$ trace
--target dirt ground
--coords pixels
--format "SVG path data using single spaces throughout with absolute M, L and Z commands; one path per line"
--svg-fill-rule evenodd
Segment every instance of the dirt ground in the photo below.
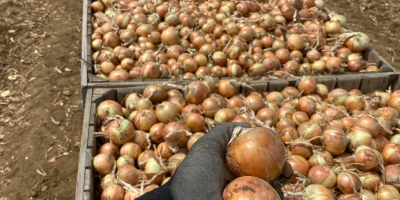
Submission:
M 0 12 L 0 200 L 29 199 L 73 199 L 75 195 L 75 187 L 77 175 L 77 167 L 83 116 L 80 81 L 80 52 L 82 5 L 82 0 L 0 0 L 0 6 L 4 12 Z M 376 50 L 396 68 L 400 70 L 400 27 L 400 0 L 374 0 L 328 0 L 327 7 L 331 10 L 346 16 L 348 20 L 348 26 L 355 31 L 361 31 L 367 33 L 372 40 L 372 47 Z

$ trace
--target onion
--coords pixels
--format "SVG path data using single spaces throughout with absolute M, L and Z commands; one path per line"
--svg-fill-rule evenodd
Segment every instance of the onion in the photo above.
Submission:
M 345 41 L 345 46 L 352 51 L 357 52 L 363 51 L 367 48 L 368 48 L 370 44 L 370 40 L 368 36 L 365 34 L 361 32 L 357 32 L 353 34 L 355 35 L 351 37 Z
M 161 37 L 161 41 L 166 45 L 173 45 L 178 43 L 180 39 L 179 32 L 176 28 L 172 27 L 168 27 L 167 29 L 162 32 Z
M 368 116 L 361 116 L 354 124 L 354 126 L 360 127 L 365 129 L 370 133 L 372 137 L 376 137 L 379 133 L 381 129 L 380 125 L 378 124 L 376 120 Z
M 197 113 L 188 113 L 185 117 L 185 119 L 187 127 L 189 127 L 190 131 L 195 132 L 202 131 L 204 129 L 205 125 L 205 118 L 201 115 Z
M 348 149 L 352 152 L 354 152 L 357 148 L 358 147 L 362 145 L 366 145 L 372 147 L 373 145 L 373 139 L 370 133 L 365 129 L 354 126 L 355 127 L 351 128 L 347 134 L 347 138 L 349 139 L 349 144 Z
M 135 127 L 139 130 L 145 131 L 149 131 L 152 126 L 157 123 L 157 118 L 155 113 L 151 110 L 141 110 L 143 111 L 139 111 L 135 117 L 134 123 Z
M 318 124 L 311 121 L 310 121 L 302 123 L 298 126 L 297 130 L 300 136 L 308 140 L 313 138 L 317 136 L 322 136 L 323 133 L 321 128 Z M 321 139 L 314 139 L 310 141 L 313 144 L 318 144 L 320 140 Z
M 111 121 L 105 125 L 105 131 L 109 137 L 110 139 L 114 144 L 121 145 L 129 141 L 134 137 L 134 133 L 135 129 L 133 125 L 129 120 L 123 119 L 116 119 Z
M 321 165 L 316 165 L 312 167 L 311 168 L 308 173 L 308 177 L 313 184 L 319 184 L 329 189 L 332 189 L 336 184 L 336 180 L 337 178 L 335 174 L 329 167 Z
M 277 177 L 283 168 L 286 160 L 284 146 L 277 134 L 270 129 L 263 127 L 257 127 L 241 133 L 227 148 L 226 158 L 228 167 L 231 173 L 237 177 L 250 175 L 255 176 L 267 181 L 271 181 Z M 255 155 L 251 157 L 244 155 L 250 155 L 248 154 Z M 257 163 L 253 161 L 257 159 Z
M 166 124 L 172 121 L 175 121 L 176 119 L 179 115 L 180 111 L 177 105 L 173 103 L 168 101 L 164 101 L 156 106 L 156 110 L 155 113 L 159 122 Z
M 136 169 L 134 166 L 130 165 L 126 165 L 118 169 L 118 170 L 116 175 L 118 179 L 123 181 L 131 185 L 136 185 L 138 182 L 139 184 L 140 176 L 140 170 Z
M 275 104 L 279 105 L 283 102 L 284 98 L 283 94 L 279 92 L 273 91 L 272 91 L 268 93 L 265 98 L 267 102 L 271 103 L 275 103 Z
M 109 142 L 107 143 L 106 143 L 100 147 L 100 149 L 98 153 L 108 154 L 112 155 L 116 160 L 118 158 L 120 154 L 120 150 L 118 146 L 113 143 Z
M 282 94 L 285 99 L 288 98 L 295 98 L 299 97 L 300 92 L 297 88 L 290 86 L 288 86 L 284 88 L 281 93 L 282 93 Z
M 324 138 L 323 143 L 324 149 L 333 155 L 339 155 L 343 153 L 346 149 L 347 144 L 348 146 L 349 141 L 344 132 L 342 129 L 334 127 L 330 127 L 330 128 L 324 130 L 323 134 Z
M 204 101 L 208 95 L 208 90 L 204 83 L 198 80 L 192 82 L 187 86 L 187 90 L 185 93 L 185 99 L 190 103 L 194 104 L 198 104 Z
M 135 131 L 135 135 L 133 140 L 132 141 L 140 146 L 141 150 L 143 151 L 148 148 L 151 142 L 149 138 L 149 134 L 146 132 L 140 130 L 136 130 L 138 131 Z
M 288 38 L 287 37 L 287 42 L 289 50 L 293 51 L 294 50 L 300 50 L 300 51 L 304 49 L 305 45 L 305 41 L 304 41 L 303 37 L 298 34 L 290 34 Z
M 315 77 L 313 76 L 304 76 L 300 81 L 298 84 L 298 90 L 303 92 L 305 94 L 310 94 L 314 92 L 317 86 L 317 81 Z
M 315 150 L 313 156 L 312 154 L 308 161 L 310 165 L 310 167 L 312 167 L 316 165 L 330 166 L 333 165 L 334 161 L 332 155 L 327 151 L 323 151 Z
M 344 105 L 346 100 L 347 99 L 349 95 L 347 91 L 343 89 L 339 88 L 335 89 L 334 89 L 328 93 L 327 99 L 329 103 L 333 104 L 337 106 L 340 105 Z
M 149 133 L 150 140 L 155 143 L 158 144 L 162 142 L 164 142 L 163 136 L 162 135 L 162 131 L 165 125 L 162 123 L 159 123 L 155 124 L 150 128 Z M 157 112 L 156 110 L 156 114 L 157 116 Z
M 338 73 L 340 71 L 341 67 L 341 62 L 340 58 L 334 57 L 329 57 L 327 61 L 326 62 L 326 70 L 330 73 Z
M 311 143 L 307 142 L 304 138 L 297 138 L 291 143 L 290 148 L 292 152 L 293 155 L 297 155 L 301 156 L 306 159 L 308 159 L 313 153 L 313 151 Z
M 122 108 L 120 104 L 118 102 L 111 100 L 104 100 L 106 101 L 102 101 L 97 107 L 97 113 L 96 111 L 97 119 L 101 122 L 105 121 L 107 117 L 109 117 L 113 115 L 118 115 L 122 116 L 123 114 Z
M 291 127 L 296 128 L 296 125 L 291 119 L 284 117 L 280 119 L 276 125 L 276 128 L 280 131 L 281 131 L 286 128 Z M 296 131 L 299 132 L 299 130 Z
M 111 184 L 111 185 L 104 189 L 104 190 L 101 195 L 101 199 L 107 199 L 120 200 L 124 200 L 125 192 L 125 190 L 120 186 L 116 184 Z
M 347 20 L 345 16 L 337 14 L 336 14 L 332 16 L 330 20 L 333 21 L 337 22 L 343 27 L 347 26 L 346 25 Z
M 146 164 L 149 159 L 155 157 L 156 155 L 154 151 L 152 150 L 146 150 L 142 152 L 139 156 L 137 160 L 138 166 L 141 168 L 139 169 L 144 169 Z
M 235 179 L 226 186 L 222 194 L 222 200 L 235 199 L 280 199 L 279 195 L 273 187 L 267 182 L 259 178 L 251 176 L 244 176 Z
M 143 97 L 148 98 L 149 98 L 150 102 L 151 100 L 153 104 L 156 104 L 162 102 L 167 96 L 167 92 L 164 86 L 163 85 L 151 84 L 147 86 L 146 87 L 143 93 Z
M 352 172 L 340 172 L 337 176 L 337 186 L 340 191 L 344 194 L 350 194 L 357 193 L 361 187 L 361 183 L 360 179 L 357 175 Z
M 153 105 L 151 101 L 149 99 L 145 98 L 141 98 L 137 100 L 136 103 L 135 107 L 136 111 L 148 110 L 152 110 L 153 109 Z
M 185 147 L 188 140 L 189 140 L 190 136 L 191 135 L 188 135 L 189 128 L 187 126 L 177 122 L 169 122 L 164 128 L 162 132 L 164 139 L 168 144 L 170 147 L 171 148 L 181 147 Z
M 167 159 L 173 155 L 173 153 L 169 148 L 167 143 L 165 142 L 163 142 L 158 145 L 156 150 L 158 155 L 162 157 L 160 158 Z
M 390 144 L 400 145 L 400 134 L 399 133 L 395 135 L 390 138 L 389 143 Z
M 376 151 L 369 147 L 364 145 L 362 145 L 357 148 L 355 152 L 355 167 L 361 170 L 366 171 L 374 169 L 380 162 L 380 159 L 377 154 L 380 154 L 376 152 Z
M 235 112 L 231 109 L 227 108 L 220 109 L 222 110 L 217 111 L 214 117 L 214 119 L 216 123 L 217 124 L 225 122 L 232 122 L 232 121 L 236 116 Z
M 135 161 L 131 156 L 127 155 L 123 155 L 121 156 L 117 159 L 116 164 L 117 169 L 119 169 L 124 166 L 126 165 L 130 165 L 134 166 L 135 165 Z
M 227 108 L 229 108 L 235 111 L 236 112 L 238 112 L 241 107 L 244 106 L 243 100 L 238 96 L 234 96 L 230 98 L 227 102 Z
M 263 98 L 257 95 L 251 94 L 248 96 L 243 100 L 245 107 L 249 109 L 254 111 L 256 113 L 260 110 L 265 107 L 264 103 Z
M 287 161 L 292 167 L 293 171 L 295 171 L 299 172 L 305 176 L 306 176 L 310 168 L 309 164 L 306 159 L 305 160 L 302 156 L 296 155 L 292 155 L 288 157 Z M 296 183 L 297 181 L 296 176 L 297 178 L 297 176 L 293 174 L 289 181 L 291 183 Z
M 206 134 L 203 132 L 196 132 L 188 141 L 187 146 L 188 150 L 190 150 L 194 144 L 198 140 Z
M 141 195 L 139 190 L 138 189 L 134 189 L 137 191 L 133 192 L 135 191 L 126 190 L 124 198 L 124 200 L 132 200 L 140 197 Z
M 381 176 L 385 176 L 383 178 L 385 181 L 385 183 L 393 186 L 398 190 L 400 190 L 400 165 L 387 165 L 385 168 L 385 173 Z
M 388 144 L 383 148 L 382 153 L 383 158 L 387 164 L 400 164 L 400 145 L 396 144 Z
M 328 189 L 322 185 L 318 184 L 312 184 L 308 186 L 307 186 L 304 191 L 305 192 L 308 199 L 311 200 L 318 200 L 322 199 L 327 200 L 334 200 L 336 199 L 329 189 Z M 317 1 L 319 0 L 315 0 Z
M 139 156 L 142 152 L 141 148 L 138 144 L 131 142 L 127 142 L 129 143 L 125 143 L 121 148 L 120 153 L 122 155 L 127 155 L 131 156 L 134 160 L 137 160 Z
M 335 21 L 329 21 L 325 22 L 325 29 L 327 34 L 339 34 L 341 31 L 341 27 L 340 23 L 339 23 Z
M 162 182 L 164 174 L 165 174 L 161 166 L 155 158 L 150 158 L 146 163 L 144 171 L 148 179 L 151 180 L 155 175 L 156 177 L 155 179 L 154 177 L 153 183 L 158 185 L 159 184 Z
M 298 134 L 296 128 L 292 127 L 287 127 L 280 131 L 279 136 L 280 134 L 281 139 L 285 144 L 289 142 L 291 142 L 300 136 Z
M 390 185 L 381 185 L 378 190 L 377 192 L 377 196 L 378 200 L 383 200 L 396 199 L 400 199 L 400 194 L 399 192 L 394 186 Z
M 373 142 L 372 147 L 376 147 L 374 148 L 380 152 L 382 152 L 384 148 L 388 143 L 388 141 L 384 136 L 380 135 L 379 135 L 374 138 L 373 137 Z
M 275 126 L 278 121 L 278 117 L 275 111 L 269 108 L 262 108 L 262 109 L 258 111 L 256 117 L 265 124 L 269 126 Z
M 177 153 L 173 155 L 167 160 L 167 165 L 170 171 L 171 175 L 173 175 L 176 171 L 176 170 L 180 165 L 186 156 L 184 153 Z
M 222 79 L 218 84 L 218 93 L 223 96 L 227 98 L 229 98 L 236 94 L 237 90 L 236 85 L 234 85 L 231 81 L 227 79 Z
M 102 178 L 101 183 L 101 187 L 103 190 L 107 188 L 109 186 L 113 184 L 116 184 L 117 182 L 114 174 L 108 174 Z
M 374 192 L 378 190 L 379 185 L 381 181 L 381 177 L 380 176 L 377 172 L 373 171 L 365 171 L 367 172 L 363 172 L 360 176 L 360 178 L 361 184 L 363 189 L 374 191 Z
M 213 118 L 218 110 L 219 110 L 226 106 L 220 101 L 217 100 L 219 99 L 212 98 L 208 98 L 204 100 L 202 104 L 202 109 L 204 113 L 202 114 L 206 117 L 208 117 Z
M 93 160 L 93 166 L 96 172 L 100 174 L 101 175 L 105 175 L 110 174 L 114 166 L 115 160 L 116 159 L 112 156 L 113 155 L 100 153 L 95 156 Z
M 356 95 L 349 95 L 345 102 L 345 106 L 349 112 L 356 111 L 360 111 L 364 110 L 364 98 L 362 96 Z

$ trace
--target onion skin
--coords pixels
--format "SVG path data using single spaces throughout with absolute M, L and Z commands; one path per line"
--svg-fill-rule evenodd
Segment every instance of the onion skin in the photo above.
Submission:
M 156 107 L 155 113 L 159 122 L 166 124 L 170 122 L 175 121 L 178 116 L 180 111 L 177 105 L 173 103 L 168 101 L 165 101 L 160 104 L 159 103 Z
M 383 148 L 382 153 L 383 158 L 387 164 L 400 164 L 400 145 L 392 144 L 388 144 L 384 147 L 386 148 Z
M 314 92 L 316 90 L 317 86 L 317 81 L 315 77 L 313 76 L 304 76 L 300 81 L 298 85 L 298 90 L 303 92 L 303 94 L 310 94 Z
M 332 189 L 336 184 L 336 180 L 337 178 L 335 174 L 329 167 L 320 165 L 315 165 L 310 169 L 308 173 L 308 177 L 313 184 L 320 184 L 329 189 Z
M 349 49 L 355 52 L 365 51 L 364 50 L 369 47 L 370 40 L 368 36 L 365 34 L 361 32 L 357 32 L 355 36 L 352 37 L 345 41 L 345 46 Z
M 122 116 L 123 114 L 122 108 L 120 104 L 118 102 L 111 100 L 105 100 L 98 105 L 97 110 L 97 119 L 101 121 L 99 122 L 103 122 L 107 117 L 114 115 L 118 115 Z
M 248 200 L 262 200 L 266 199 L 275 200 L 281 199 L 279 195 L 271 185 L 267 182 L 259 178 L 251 176 L 243 176 L 235 179 L 226 186 L 222 194 L 222 199 L 225 200 L 233 199 Z
M 270 129 L 263 127 L 256 127 L 238 136 L 227 148 L 226 158 L 228 167 L 231 173 L 237 177 L 242 176 L 249 176 L 247 175 L 255 176 L 267 181 L 270 181 L 276 178 L 282 170 L 286 161 L 286 157 L 283 143 L 276 133 Z M 244 155 L 255 155 L 251 157 Z M 257 158 L 253 157 L 257 154 Z M 253 161 L 257 160 L 257 162 Z
M 120 150 L 118 146 L 111 142 L 107 142 L 109 143 L 106 143 L 100 147 L 99 153 L 110 154 L 116 159 L 120 156 Z
M 337 186 L 340 191 L 345 194 L 350 194 L 358 192 L 361 187 L 361 182 L 358 176 L 350 172 L 340 172 L 337 176 Z M 353 191 L 352 185 L 354 185 L 354 189 Z
M 316 184 L 312 184 L 308 186 L 307 186 L 304 191 L 306 194 L 309 200 L 334 200 L 336 199 L 331 192 L 331 191 L 322 185 Z
M 379 185 L 382 180 L 380 176 L 377 172 L 373 171 L 366 171 L 365 173 L 364 171 L 360 177 L 361 184 L 363 189 L 370 190 L 374 192 L 378 190 Z
M 185 97 L 188 102 L 189 103 L 193 104 L 197 104 L 201 103 L 205 100 L 208 95 L 208 89 L 204 84 L 203 82 L 197 80 L 197 81 L 192 82 L 188 85 L 188 89 L 186 93 L 185 91 Z
M 131 142 L 127 142 L 129 143 L 126 143 L 122 146 L 120 151 L 121 155 L 127 155 L 131 156 L 134 160 L 137 160 L 139 156 L 142 152 L 141 148 L 138 144 Z
M 357 148 L 355 152 L 355 163 L 362 163 L 359 165 L 355 165 L 355 167 L 359 169 L 364 171 L 368 171 L 373 169 L 379 164 L 380 160 L 376 152 L 371 148 L 367 146 L 363 145 Z
M 377 192 L 377 196 L 378 200 L 389 200 L 400 199 L 400 194 L 399 192 L 394 186 L 390 185 L 381 185 L 378 190 Z
M 160 144 L 158 143 L 164 142 L 163 136 L 162 135 L 162 131 L 165 125 L 162 123 L 156 123 L 158 124 L 154 124 L 150 129 L 149 132 L 149 136 L 152 142 L 157 143 L 155 144 Z
M 218 124 L 225 122 L 232 122 L 232 121 L 236 116 L 235 112 L 231 109 L 227 108 L 224 108 L 220 110 L 215 114 L 214 119 L 217 125 Z
M 296 171 L 301 173 L 305 176 L 307 175 L 310 168 L 310 166 L 306 159 L 298 155 L 292 155 L 290 156 L 289 156 L 287 161 L 292 167 L 293 171 Z M 289 181 L 291 183 L 296 183 L 297 181 L 296 176 L 297 178 L 297 176 L 293 174 Z
M 116 184 L 113 184 L 104 189 L 104 190 L 101 195 L 101 200 L 110 200 L 108 199 L 117 200 L 124 200 L 125 192 L 125 190 L 120 186 Z
M 108 154 L 101 154 L 103 153 L 96 155 L 93 160 L 93 166 L 95 170 L 95 171 L 101 175 L 106 175 L 110 173 L 111 173 L 112 170 L 115 162 L 115 158 L 112 155 Z
M 333 128 L 333 127 L 327 130 L 324 130 L 323 137 L 324 135 L 323 145 L 325 150 L 329 152 L 333 155 L 339 155 L 343 153 L 346 149 L 347 145 L 348 145 L 349 141 L 345 134 L 343 130 L 338 128 Z
M 117 120 L 113 120 L 106 125 L 105 130 L 105 131 L 110 138 L 110 139 L 114 144 L 118 145 L 122 145 L 131 140 L 134 138 L 134 133 L 135 129 L 133 125 L 129 120 L 123 119 L 115 119 Z
M 386 184 L 392 185 L 394 187 L 398 190 L 400 190 L 400 165 L 387 165 L 385 168 L 385 175 L 382 175 L 382 178 L 385 180 Z
M 139 183 L 140 175 L 140 171 L 133 166 L 131 165 L 126 165 L 118 169 L 118 170 L 116 175 L 118 179 L 122 180 L 123 181 L 132 185 L 137 185 L 135 184 Z

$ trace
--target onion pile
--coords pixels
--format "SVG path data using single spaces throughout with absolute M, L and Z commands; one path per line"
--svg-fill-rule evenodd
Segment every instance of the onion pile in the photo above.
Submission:
M 346 19 L 340 15 L 330 15 L 324 9 L 324 2 L 320 0 L 288 0 L 249 2 L 240 2 L 216 0 L 200 1 L 165 1 L 161 0 L 153 1 L 123 0 L 98 0 L 92 2 L 91 6 L 94 12 L 92 26 L 94 30 L 91 34 L 94 66 L 97 76 L 113 81 L 118 81 L 132 79 L 155 79 L 177 77 L 186 79 L 211 75 L 215 77 L 250 77 L 270 75 L 279 76 L 287 74 L 313 74 L 359 72 L 372 72 L 380 70 L 375 64 L 369 64 L 362 58 L 363 52 L 369 45 L 370 40 L 366 34 L 359 32 L 352 32 L 345 29 Z
M 126 183 L 139 190 L 135 191 L 123 190 L 125 195 L 142 195 L 144 191 L 154 189 L 155 185 L 165 184 L 174 173 L 193 144 L 217 124 L 223 122 L 249 122 L 252 128 L 232 141 L 227 148 L 227 165 L 232 174 L 237 177 L 257 177 L 264 181 L 262 186 L 242 182 L 239 178 L 240 187 L 252 187 L 255 191 L 261 188 L 273 196 L 267 181 L 271 182 L 279 175 L 286 160 L 292 165 L 294 172 L 287 185 L 283 186 L 285 195 L 289 199 L 299 199 L 305 196 L 316 199 L 321 195 L 328 199 L 336 198 L 345 199 L 363 195 L 369 198 L 373 193 L 378 196 L 399 195 L 400 161 L 399 104 L 400 89 L 392 92 L 376 91 L 366 94 L 356 89 L 348 91 L 340 88 L 329 91 L 325 85 L 318 84 L 314 77 L 304 77 L 299 80 L 296 87 L 288 86 L 280 92 L 276 91 L 267 92 L 254 90 L 240 95 L 237 86 L 246 84 L 231 80 L 213 82 L 208 76 L 195 81 L 188 81 L 187 87 L 169 84 L 167 90 L 165 85 L 147 85 L 142 93 L 132 93 L 126 96 L 121 104 L 111 100 L 102 101 L 97 108 L 98 130 L 104 137 L 99 140 L 101 144 L 93 161 L 95 172 L 103 177 L 102 186 L 105 196 L 113 195 L 117 197 Z M 246 193 L 236 193 L 235 186 L 227 190 L 223 195 L 250 195 Z M 256 151 L 251 146 L 264 149 L 265 154 L 247 152 Z M 233 85 L 236 93 L 226 98 Z M 139 186 L 145 180 L 145 190 L 141 191 Z M 242 157 L 240 152 L 245 152 L 252 156 Z

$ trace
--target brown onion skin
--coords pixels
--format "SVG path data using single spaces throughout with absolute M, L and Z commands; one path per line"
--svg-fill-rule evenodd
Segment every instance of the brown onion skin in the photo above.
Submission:
M 322 185 L 318 184 L 311 184 L 305 188 L 305 192 L 309 199 L 312 200 L 317 200 L 321 199 L 328 200 L 333 200 L 337 199 L 335 197 L 330 190 Z
M 162 135 L 162 131 L 165 125 L 166 124 L 161 123 L 157 123 L 152 126 L 149 131 L 149 136 L 152 142 L 158 144 L 165 141 Z
M 115 119 L 108 123 L 105 127 L 105 131 L 113 143 L 118 145 L 122 145 L 127 142 L 134 138 L 134 133 L 135 129 L 133 125 L 129 120 L 123 119 Z
M 387 165 L 385 168 L 385 174 L 382 174 L 382 179 L 385 180 L 385 183 L 393 186 L 398 190 L 400 190 L 400 165 L 394 164 L 396 165 Z
M 120 154 L 120 150 L 118 146 L 115 144 L 111 142 L 109 142 L 104 144 L 100 147 L 99 152 L 99 153 L 110 154 L 116 159 L 118 158 Z
M 308 177 L 312 183 L 316 184 L 320 184 L 324 186 L 329 189 L 333 188 L 336 184 L 336 176 L 335 174 L 329 167 L 320 165 L 315 165 L 310 169 L 308 173 Z
M 360 179 L 356 174 L 349 172 L 340 172 L 337 176 L 337 186 L 340 191 L 345 194 L 351 194 L 358 191 L 361 187 L 361 183 Z M 355 192 L 352 187 L 354 184 L 354 186 Z
M 263 127 L 258 127 L 252 129 L 236 138 L 227 149 L 226 158 L 228 167 L 231 173 L 237 177 L 250 175 L 262 178 L 263 180 L 270 181 L 277 177 L 283 168 L 286 160 L 286 157 L 283 143 L 276 133 L 270 129 Z M 247 155 L 258 155 L 257 158 L 242 155 L 244 153 Z M 263 149 L 262 154 L 260 153 L 260 149 Z M 255 158 L 259 162 L 254 162 Z
M 101 154 L 103 153 L 96 155 L 93 160 L 93 166 L 95 170 L 95 171 L 101 175 L 106 175 L 112 172 L 113 166 L 115 162 L 115 158 L 112 155 L 108 154 Z
M 164 128 L 162 132 L 164 139 L 170 146 L 174 147 L 178 146 L 179 147 L 185 147 L 190 137 L 187 135 L 186 131 L 189 131 L 189 128 L 185 125 L 182 124 L 178 122 L 169 122 Z
M 381 185 L 378 190 L 377 192 L 377 196 L 378 200 L 383 200 L 396 199 L 400 199 L 400 194 L 399 192 L 394 186 L 390 185 Z
M 124 166 L 123 166 L 119 169 L 118 170 L 116 175 L 118 179 L 126 182 L 132 185 L 137 185 L 135 184 L 139 183 L 140 177 L 140 171 L 133 166 L 131 165 L 126 165 Z
M 131 142 L 127 142 L 129 143 L 126 143 L 122 146 L 120 151 L 121 155 L 128 155 L 132 157 L 133 159 L 137 160 L 139 156 L 142 152 L 141 148 L 138 144 Z
M 247 108 L 254 111 L 256 113 L 261 109 L 265 107 L 264 103 L 263 98 L 257 95 L 253 95 L 251 94 L 245 98 L 243 102 L 246 107 Z
M 291 164 L 293 171 L 296 171 L 301 173 L 305 176 L 307 175 L 310 168 L 310 166 L 306 159 L 301 156 L 297 155 L 291 155 L 290 157 L 289 155 L 287 162 Z M 289 181 L 291 183 L 296 183 L 297 181 L 296 176 L 297 178 L 297 176 L 293 174 Z
M 281 198 L 272 186 L 267 182 L 259 178 L 251 176 L 243 176 L 235 179 L 226 186 L 222 194 L 222 199 L 225 200 L 233 199 L 250 200 L 275 199 L 277 200 Z
M 123 111 L 121 106 L 118 102 L 111 100 L 105 100 L 98 105 L 96 115 L 97 113 L 97 119 L 101 121 L 99 122 L 103 122 L 107 117 L 114 115 L 118 115 L 122 116 L 123 115 Z
M 359 178 L 360 178 L 361 184 L 363 189 L 370 190 L 374 192 L 376 192 L 377 191 L 381 181 L 382 181 L 381 177 L 380 176 L 377 172 L 373 171 L 366 171 L 362 173 Z
M 383 158 L 387 164 L 400 164 L 400 145 L 392 144 L 388 144 L 383 148 L 382 153 Z
M 124 200 L 125 192 L 125 190 L 119 185 L 115 184 L 111 184 L 111 185 L 104 189 L 104 190 L 101 195 L 101 199 L 108 200 L 106 199 L 120 200 Z

